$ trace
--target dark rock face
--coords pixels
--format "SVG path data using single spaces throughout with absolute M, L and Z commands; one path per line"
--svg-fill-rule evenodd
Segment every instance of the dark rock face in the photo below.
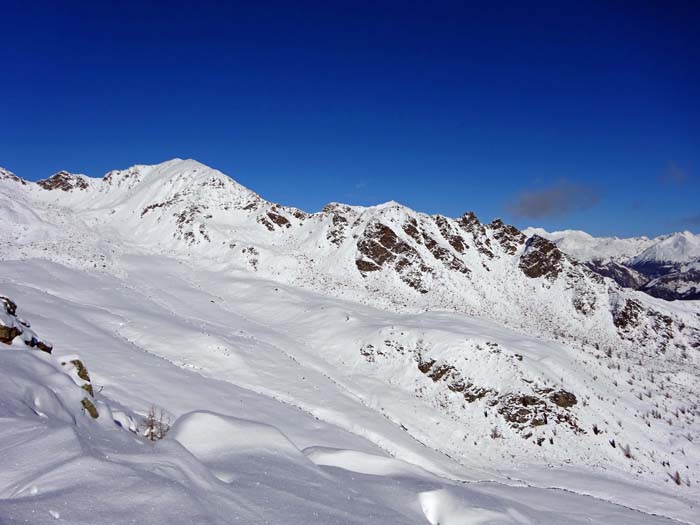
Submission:
M 22 329 L 17 326 L 5 326 L 0 323 L 0 342 L 10 345 L 15 338 L 23 333 Z M 7 314 L 13 317 L 16 315 L 16 305 L 13 301 L 6 297 L 0 295 L 0 308 L 3 308 Z
M 78 378 L 83 382 L 81 388 L 87 392 L 92 397 L 94 397 L 94 393 L 90 376 L 86 367 L 80 359 L 74 359 L 69 361 L 62 361 L 61 365 L 66 369 L 74 371 Z
M 346 230 L 349 224 L 348 216 L 350 215 L 351 211 L 349 206 L 332 203 L 327 205 L 323 208 L 322 213 L 326 214 L 331 216 L 332 226 L 326 234 L 326 239 L 338 247 L 346 238 Z
M 423 244 L 422 236 L 418 228 L 418 224 L 415 218 L 410 218 L 406 224 L 404 224 L 403 228 L 404 232 L 408 235 L 419 244 Z
M 614 313 L 613 322 L 618 329 L 625 330 L 639 326 L 641 322 L 641 318 L 644 310 L 642 306 L 638 301 L 631 299 L 627 299 L 623 307 L 618 311 Z
M 86 398 L 84 398 L 81 402 L 83 407 L 89 414 L 93 419 L 97 419 L 99 416 L 97 409 L 94 404 L 90 399 Z
M 537 390 L 531 394 L 507 394 L 499 398 L 497 412 L 509 423 L 511 427 L 520 432 L 526 433 L 528 428 L 546 425 L 550 423 L 567 425 L 570 429 L 577 433 L 584 432 L 580 427 L 575 416 L 569 409 L 577 403 L 576 396 L 563 390 L 553 393 L 551 389 Z M 532 435 L 528 433 L 525 437 Z
M 459 272 L 463 274 L 467 275 L 471 272 L 462 261 L 455 256 L 448 250 L 438 244 L 436 240 L 429 236 L 424 234 L 423 239 L 425 246 L 428 248 L 435 259 L 440 261 L 448 268 Z
M 17 176 L 13 173 L 0 167 L 0 180 L 10 180 L 14 182 L 18 183 L 22 185 L 27 185 L 27 181 Z
M 443 383 L 451 392 L 460 393 L 466 402 L 472 403 L 489 395 L 496 394 L 493 390 L 486 388 L 480 387 L 466 380 L 454 366 L 446 363 L 439 363 L 432 359 L 426 359 L 420 350 L 417 350 L 415 356 L 417 364 L 418 370 L 436 383 Z
M 359 271 L 364 275 L 390 265 L 397 271 L 404 282 L 421 293 L 427 293 L 428 289 L 425 285 L 424 277 L 432 272 L 431 268 L 425 265 L 419 253 L 407 243 L 399 238 L 391 228 L 379 222 L 373 222 L 367 227 L 363 236 L 357 243 L 357 249 L 360 256 L 356 261 L 356 265 Z
M 607 261 L 593 260 L 586 263 L 587 267 L 594 272 L 604 277 L 611 278 L 621 286 L 627 288 L 637 289 L 646 283 L 648 280 L 645 276 L 633 269 L 614 261 Z
M 6 297 L 0 296 L 0 308 L 4 309 L 6 314 L 9 315 L 14 326 L 5 326 L 0 323 L 0 342 L 7 344 L 11 344 L 13 339 L 18 336 L 21 336 L 25 344 L 31 348 L 35 347 L 48 353 L 52 352 L 52 345 L 38 339 L 30 328 L 29 323 L 16 317 L 16 305 L 13 301 Z M 89 395 L 81 400 L 82 407 L 91 417 L 95 419 L 99 417 L 99 413 L 95 404 L 90 398 L 94 398 L 94 392 L 90 376 L 86 367 L 80 359 L 73 359 L 69 361 L 61 361 L 61 366 L 72 371 L 69 375 L 75 374 L 82 384 L 78 385 Z
M 31 329 L 28 322 L 16 317 L 17 305 L 10 299 L 0 295 L 0 306 L 10 318 L 10 322 L 8 326 L 0 323 L 0 342 L 5 344 L 10 345 L 16 337 L 20 336 L 25 344 L 31 348 L 36 348 L 50 354 L 52 351 L 52 345 L 37 338 Z
M 345 230 L 348 224 L 347 219 L 343 216 L 338 214 L 334 214 L 332 220 L 333 224 L 333 228 L 327 233 L 327 239 L 334 244 L 339 245 L 341 244 L 345 237 Z
M 0 342 L 5 344 L 10 345 L 14 339 L 16 337 L 22 334 L 22 331 L 15 327 L 8 327 L 0 325 Z
M 14 317 L 16 314 L 17 305 L 10 299 L 4 296 L 0 296 L 0 307 L 4 306 L 6 313 Z
M 468 247 L 463 238 L 453 230 L 451 225 L 445 217 L 439 215 L 435 218 L 435 222 L 439 229 L 442 235 L 458 253 L 464 253 Z
M 267 212 L 267 216 L 271 221 L 279 226 L 288 228 L 292 226 L 288 219 L 281 215 L 277 213 L 273 212 Z
M 534 396 L 522 394 L 509 394 L 500 398 L 500 405 L 497 412 L 508 422 L 515 425 L 522 425 L 539 426 L 547 423 L 548 421 L 545 401 Z
M 359 253 L 366 257 L 373 265 L 372 271 L 379 270 L 386 262 L 395 260 L 398 257 L 403 257 L 408 254 L 418 257 L 418 254 L 406 243 L 400 240 L 392 229 L 385 225 L 378 222 L 369 225 L 366 231 L 366 236 L 358 242 L 357 246 Z
M 467 212 L 455 222 L 466 232 L 472 235 L 475 246 L 480 253 L 491 259 L 495 258 L 492 250 L 491 241 L 487 234 L 485 226 L 481 223 L 473 212 Z
M 520 246 L 525 243 L 526 237 L 522 232 L 513 226 L 505 224 L 501 219 L 495 219 L 490 225 L 494 237 L 502 247 L 504 251 L 510 255 L 514 255 Z
M 26 345 L 32 348 L 36 347 L 40 350 L 50 354 L 52 352 L 53 346 L 38 339 L 34 337 L 30 339 L 24 341 Z
M 634 289 L 644 292 L 651 296 L 667 300 L 700 300 L 700 271 L 692 266 L 679 263 L 668 263 L 648 262 L 629 265 L 612 261 L 594 261 L 587 262 L 587 267 L 598 274 L 613 279 L 622 287 Z
M 577 404 L 577 400 L 576 396 L 572 393 L 568 392 L 564 390 L 559 390 L 559 391 L 551 393 L 549 398 L 553 403 L 562 408 L 569 408 Z
M 663 276 L 678 270 L 678 265 L 672 263 L 652 262 L 644 262 L 630 265 L 634 270 L 645 276 L 650 280 Z
M 531 278 L 535 278 L 544 277 L 550 280 L 555 280 L 563 270 L 562 262 L 564 258 L 563 254 L 554 243 L 537 235 L 533 235 L 527 242 L 525 251 L 520 259 L 519 267 L 525 275 Z
M 673 272 L 653 280 L 641 287 L 640 290 L 645 292 L 652 296 L 667 300 L 696 300 L 700 299 L 700 270 L 691 269 L 691 270 Z
M 466 275 L 470 275 L 470 271 L 463 261 L 457 257 L 447 249 L 442 246 L 432 237 L 419 229 L 419 225 L 415 218 L 410 218 L 403 226 L 403 231 L 413 239 L 417 243 L 425 246 L 431 253 L 435 259 L 440 261 L 449 269 L 454 270 Z M 457 252 L 464 253 L 468 248 L 468 246 L 463 238 L 452 230 L 451 226 L 446 218 L 437 215 L 435 221 L 443 236 Z
M 71 174 L 65 171 L 61 171 L 46 179 L 36 182 L 39 186 L 46 190 L 53 190 L 70 191 L 74 189 L 84 190 L 88 188 L 88 183 L 82 177 Z

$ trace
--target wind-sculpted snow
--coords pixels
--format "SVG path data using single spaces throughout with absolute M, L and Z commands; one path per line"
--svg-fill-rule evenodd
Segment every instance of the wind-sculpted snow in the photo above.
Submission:
M 87 188 L 50 189 L 8 178 L 0 181 L 0 214 L 16 201 L 31 213 L 0 224 L 0 289 L 27 302 L 62 355 L 78 354 L 86 359 L 95 393 L 115 406 L 112 418 L 126 429 L 155 403 L 177 419 L 166 446 L 184 450 L 209 481 L 226 492 L 230 484 L 256 510 L 275 507 L 265 518 L 281 523 L 292 501 L 306 501 L 290 523 L 408 523 L 486 515 L 493 522 L 561 521 L 556 514 L 539 514 L 521 503 L 492 501 L 453 480 L 525 480 L 532 485 L 561 487 L 692 522 L 700 468 L 697 379 L 700 375 L 700 311 L 696 303 L 673 304 L 618 287 L 543 238 L 531 238 L 499 220 L 483 224 L 470 212 L 456 219 L 421 214 L 393 202 L 369 208 L 332 204 L 312 214 L 268 202 L 219 172 L 195 162 L 174 160 L 157 166 L 137 166 L 87 181 Z M 348 485 L 372 502 L 360 514 L 352 504 L 332 505 L 348 480 L 349 457 L 365 465 L 361 479 Z M 413 480 L 404 492 L 386 488 L 411 470 Z M 245 453 L 250 434 L 265 436 L 253 452 Z M 573 501 L 571 523 L 587 514 Z M 306 487 L 327 485 L 327 493 L 312 495 Z M 279 479 L 304 480 L 286 490 Z M 642 516 L 619 511 L 620 522 Z M 257 484 L 267 487 L 274 498 L 260 495 Z M 375 497 L 374 488 L 399 499 Z M 268 464 L 268 475 L 255 470 Z M 275 451 L 262 454 L 267 442 Z
M 377 417 L 372 423 L 371 410 L 360 403 L 343 413 L 355 433 L 349 433 L 290 405 L 273 399 L 293 380 L 293 373 L 280 366 L 277 386 L 268 398 L 233 385 L 240 378 L 232 374 L 223 382 L 212 369 L 173 365 L 120 335 L 126 325 L 157 319 L 162 332 L 175 328 L 162 300 L 100 275 L 88 275 L 45 263 L 33 268 L 3 265 L 4 275 L 14 274 L 7 287 L 14 297 L 21 296 L 38 326 L 56 336 L 56 357 L 34 350 L 0 346 L 0 518 L 3 523 L 158 523 L 343 524 L 386 524 L 462 523 L 477 517 L 485 523 L 584 523 L 592 518 L 599 522 L 662 524 L 671 521 L 591 497 L 548 489 L 493 483 L 458 482 L 459 464 L 420 445 L 387 418 Z M 79 402 L 86 392 L 60 364 L 74 358 L 64 351 L 79 350 L 93 372 L 100 418 L 92 419 Z M 142 414 L 151 402 L 163 404 L 176 420 L 166 438 L 155 443 L 145 440 L 137 429 L 141 416 L 126 405 L 133 405 Z M 453 481 L 389 456 L 368 439 L 401 448 L 439 470 L 439 465 L 452 472 Z M 319 364 L 306 362 L 305 377 L 323 405 L 337 406 L 334 382 L 324 383 L 312 375 Z M 73 279 L 88 278 L 89 289 L 103 290 L 100 299 L 75 288 Z M 630 496 L 638 489 L 653 502 L 665 501 L 662 495 L 629 486 Z M 189 298 L 209 302 L 209 294 L 194 287 Z M 14 277 L 36 274 L 32 285 L 14 284 Z M 173 322 L 198 324 L 196 317 L 172 317 Z

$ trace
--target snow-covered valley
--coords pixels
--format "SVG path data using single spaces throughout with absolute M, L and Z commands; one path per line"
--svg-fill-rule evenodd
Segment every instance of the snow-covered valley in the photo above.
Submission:
M 697 301 L 668 302 L 624 289 L 590 271 L 541 237 L 530 237 L 498 221 L 483 225 L 470 213 L 458 219 L 425 216 L 392 202 L 369 209 L 332 204 L 316 215 L 270 203 L 223 175 L 194 161 L 173 161 L 155 166 L 139 166 L 94 179 L 62 173 L 40 186 L 0 173 L 0 294 L 17 302 L 17 315 L 29 320 L 35 333 L 53 343 L 52 355 L 29 347 L 17 337 L 11 346 L 0 345 L 4 460 L 0 460 L 0 523 L 131 523 L 579 523 L 698 523 L 700 455 L 699 441 L 700 307 Z M 153 444 L 127 430 L 153 405 L 163 408 L 174 424 L 166 438 Z M 62 356 L 77 355 L 88 367 L 99 417 L 93 420 L 81 404 L 84 392 L 61 367 Z

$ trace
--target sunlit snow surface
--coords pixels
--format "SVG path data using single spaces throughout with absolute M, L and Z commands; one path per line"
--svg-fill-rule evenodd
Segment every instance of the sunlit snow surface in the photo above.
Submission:
M 442 431 L 439 417 L 412 396 L 366 374 L 342 355 L 330 356 L 341 348 L 319 327 L 318 338 L 307 330 L 318 321 L 354 323 L 351 333 L 359 334 L 396 323 L 438 325 L 515 343 L 524 352 L 531 343 L 512 333 L 474 321 L 424 316 L 404 318 L 268 283 L 197 272 L 175 260 L 126 259 L 124 280 L 68 268 L 41 260 L 0 263 L 2 292 L 21 301 L 21 313 L 32 320 L 34 330 L 53 338 L 56 355 L 78 353 L 88 365 L 101 401 L 113 409 L 145 413 L 152 402 L 179 418 L 168 437 L 154 446 L 111 423 L 106 412 L 95 422 L 82 413 L 69 377 L 59 375 L 49 356 L 17 346 L 0 352 L 2 363 L 0 485 L 2 523 L 131 523 L 589 523 L 660 523 L 668 521 L 649 513 L 668 514 L 693 522 L 692 503 L 592 470 L 534 468 L 541 458 L 519 468 L 505 460 L 481 427 L 463 428 L 466 435 L 480 443 L 461 458 L 465 466 L 423 445 L 399 426 L 403 424 L 426 442 L 430 435 L 420 432 L 421 422 L 434 417 L 435 445 L 455 430 Z M 533 486 L 563 487 L 597 496 L 593 497 Z M 28 401 L 52 398 L 42 404 L 42 417 Z M 281 299 L 267 310 L 273 294 Z M 54 386 L 55 395 L 47 394 L 47 383 Z M 319 351 L 328 344 L 329 356 Z M 510 437 L 515 448 L 520 438 Z
M 54 344 L 54 356 L 79 355 L 90 371 L 101 417 L 94 421 L 80 409 L 81 391 L 50 357 L 17 342 L 0 350 L 0 523 L 416 523 L 427 524 L 518 523 L 698 523 L 700 441 L 696 419 L 672 416 L 673 408 L 690 406 L 698 397 L 697 354 L 684 361 L 675 347 L 660 359 L 637 365 L 634 355 L 624 362 L 668 379 L 674 395 L 663 418 L 648 427 L 641 416 L 651 404 L 642 394 L 651 386 L 643 375 L 628 388 L 629 371 L 608 368 L 580 338 L 619 342 L 614 327 L 598 328 L 608 306 L 584 322 L 571 315 L 567 285 L 526 279 L 506 256 L 483 270 L 475 248 L 465 255 L 476 277 L 466 285 L 446 273 L 446 282 L 462 288 L 431 298 L 409 289 L 383 305 L 383 280 L 396 278 L 382 273 L 365 282 L 355 268 L 352 244 L 331 248 L 324 233 L 330 219 L 309 216 L 292 237 L 283 230 L 266 233 L 254 211 L 237 213 L 252 202 L 272 211 L 274 206 L 220 174 L 192 161 L 173 161 L 154 167 L 140 166 L 114 173 L 110 183 L 88 180 L 89 198 L 77 192 L 45 192 L 0 179 L 0 295 L 11 296 L 36 333 Z M 449 363 L 476 384 L 500 392 L 515 391 L 530 382 L 576 392 L 580 435 L 545 424 L 529 439 L 510 429 L 483 398 L 470 404 L 418 370 L 415 349 Z M 187 230 L 172 230 L 174 212 L 187 215 L 191 199 L 200 204 L 219 199 L 204 233 L 191 224 L 197 239 L 209 235 L 212 242 L 182 247 Z M 169 436 L 154 445 L 126 430 L 154 404 L 164 409 L 174 422 Z M 639 300 L 690 321 L 700 314 L 698 302 L 668 303 L 638 294 Z M 410 213 L 394 202 L 361 212 L 398 225 Z M 608 440 L 631 445 L 635 458 L 629 461 Z M 676 486 L 668 474 L 680 470 L 684 484 Z M 608 301 L 604 287 L 598 286 L 599 301 Z M 532 442 L 538 435 L 546 439 L 541 447 Z M 594 424 L 605 430 L 600 436 L 591 431 Z M 247 247 L 257 246 L 260 261 Z M 502 437 L 489 437 L 496 426 Z

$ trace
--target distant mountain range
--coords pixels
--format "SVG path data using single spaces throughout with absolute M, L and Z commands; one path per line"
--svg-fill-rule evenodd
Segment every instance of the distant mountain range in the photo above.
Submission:
M 606 277 L 612 278 L 623 287 L 637 289 L 656 297 L 668 300 L 689 300 L 700 299 L 700 235 L 685 231 L 657 237 L 652 239 L 645 237 L 628 238 L 606 237 L 594 237 L 582 231 L 571 230 L 548 232 L 540 228 L 529 228 L 524 231 L 528 236 L 537 235 L 551 240 L 564 252 L 587 264 L 594 271 Z

